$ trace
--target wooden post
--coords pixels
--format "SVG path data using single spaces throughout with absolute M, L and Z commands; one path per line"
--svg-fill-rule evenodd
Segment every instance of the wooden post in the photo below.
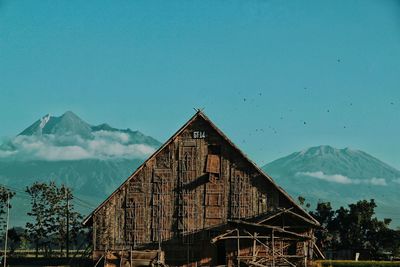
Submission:
M 271 237 L 272 247 L 272 267 L 275 267 L 275 249 L 274 234 L 274 229 L 272 229 Z
M 253 259 L 252 258 L 253 262 L 256 261 L 256 242 L 257 234 L 255 231 L 253 241 L 253 249 L 252 253 Z
M 107 265 L 107 256 L 108 252 L 106 248 L 104 256 L 104 267 L 108 266 Z
M 237 229 L 237 266 L 240 266 L 240 257 L 239 259 L 240 253 L 240 236 L 239 229 Z
M 130 247 L 130 267 L 134 266 L 133 265 L 133 257 L 132 244 Z

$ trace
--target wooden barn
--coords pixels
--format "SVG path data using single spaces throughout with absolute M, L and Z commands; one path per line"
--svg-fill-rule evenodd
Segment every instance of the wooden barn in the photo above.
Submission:
M 218 129 L 203 112 L 198 111 L 194 116 L 151 156 L 118 188 L 97 208 L 84 220 L 84 224 L 92 227 L 93 235 L 93 259 L 99 264 L 106 266 L 290 266 L 306 266 L 317 252 L 313 231 L 319 226 L 318 222 L 305 211 L 281 188 L 266 174 L 261 170 Z

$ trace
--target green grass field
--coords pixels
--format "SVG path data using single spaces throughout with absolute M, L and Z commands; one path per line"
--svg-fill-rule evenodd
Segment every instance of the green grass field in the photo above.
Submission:
M 386 261 L 354 261 L 334 260 L 327 260 L 323 261 L 317 261 L 316 264 L 317 267 L 350 267 L 354 266 L 363 267 L 379 267 L 396 266 L 400 267 L 400 262 Z

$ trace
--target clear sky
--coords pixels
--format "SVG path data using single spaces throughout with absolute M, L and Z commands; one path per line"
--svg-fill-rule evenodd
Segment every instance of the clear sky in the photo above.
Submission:
M 139 1 L 0 0 L 0 137 L 13 136 L 45 114 L 59 115 L 70 109 L 87 121 L 94 124 L 106 122 L 115 127 L 137 129 L 164 142 L 194 113 L 193 108 L 205 108 L 205 112 L 251 159 L 262 165 L 281 156 L 315 145 L 326 144 L 341 148 L 350 147 L 363 150 L 400 169 L 400 1 L 389 0 L 281 1 L 260 0 L 248 1 Z

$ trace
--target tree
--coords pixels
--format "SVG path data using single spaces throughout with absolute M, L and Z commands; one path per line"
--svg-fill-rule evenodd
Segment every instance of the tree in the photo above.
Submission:
M 305 197 L 301 196 L 298 196 L 298 201 L 300 205 L 301 206 L 305 209 L 308 210 L 306 209 L 310 208 L 311 205 L 308 201 L 306 204 L 305 200 L 306 201 Z
M 332 243 L 334 242 L 334 233 L 328 230 L 332 228 L 332 224 L 335 212 L 332 209 L 330 202 L 319 202 L 317 205 L 316 211 L 314 212 L 310 212 L 310 213 L 315 219 L 319 221 L 321 225 L 321 229 L 316 229 L 315 234 L 319 244 L 322 248 L 331 247 L 332 247 Z
M 25 237 L 24 229 L 19 227 L 14 227 L 8 230 L 9 245 L 10 249 L 10 254 L 12 254 L 14 253 L 16 249 L 20 248 L 24 245 L 23 243 L 26 238 Z
M 342 249 L 369 250 L 373 257 L 377 257 L 380 252 L 390 251 L 394 253 L 399 252 L 400 242 L 400 232 L 389 228 L 390 219 L 385 219 L 382 221 L 374 217 L 377 205 L 373 199 L 369 201 L 363 200 L 353 204 L 349 204 L 347 208 L 341 207 L 334 212 L 329 202 L 325 203 L 319 203 L 315 212 L 309 213 L 321 223 L 321 229 L 316 230 L 316 236 L 324 249 Z
M 55 237 L 58 242 L 61 251 L 72 243 L 76 244 L 78 236 L 81 232 L 83 228 L 81 222 L 82 218 L 83 218 L 81 214 L 74 210 L 74 206 L 72 201 L 74 197 L 73 198 L 72 190 L 64 185 L 60 187 L 52 187 L 53 191 L 54 207 L 54 222 L 55 220 L 54 229 Z
M 0 187 L 0 234 L 4 234 L 5 232 L 7 216 L 7 205 L 8 201 L 12 199 L 15 194 L 15 193 L 8 189 L 8 188 L 1 186 Z M 11 208 L 11 205 L 8 207 Z
M 52 202 L 48 199 L 52 197 L 48 193 L 52 190 L 49 190 L 49 184 L 36 182 L 31 186 L 26 188 L 26 192 L 30 195 L 31 199 L 31 211 L 26 214 L 32 217 L 32 222 L 26 222 L 26 228 L 28 237 L 33 244 L 35 245 L 36 257 L 38 257 L 38 252 L 40 247 L 48 244 L 48 240 L 47 235 L 52 233 L 54 222 L 52 211 L 53 211 Z
M 27 191 L 31 196 L 32 211 L 27 214 L 33 217 L 33 223 L 27 223 L 26 228 L 31 241 L 35 244 L 36 254 L 38 254 L 39 247 L 51 247 L 51 245 L 59 248 L 63 252 L 65 248 L 69 246 L 70 243 L 76 243 L 78 235 L 82 230 L 81 222 L 82 216 L 74 210 L 74 206 L 72 202 L 73 198 L 72 190 L 64 185 L 58 186 L 53 182 L 47 183 L 34 183 L 31 187 L 27 188 Z
M 348 234 L 349 229 L 348 227 L 350 223 L 349 220 L 349 215 L 348 217 L 349 210 L 343 207 L 341 207 L 335 211 L 335 216 L 328 230 L 330 232 L 334 235 L 334 238 L 332 243 L 332 247 L 333 249 L 344 248 L 350 248 L 350 243 L 348 239 L 349 232 Z
M 377 207 L 373 199 L 369 201 L 365 200 L 359 201 L 355 204 L 350 204 L 349 218 L 349 222 L 348 235 L 350 244 L 352 247 L 364 249 L 370 249 L 371 242 L 368 233 L 377 231 L 376 227 L 379 225 L 372 220 L 378 221 L 376 218 L 374 219 L 371 217 L 375 214 L 374 209 Z
M 298 196 L 298 200 L 300 205 L 303 206 L 305 203 L 305 198 L 302 196 Z

